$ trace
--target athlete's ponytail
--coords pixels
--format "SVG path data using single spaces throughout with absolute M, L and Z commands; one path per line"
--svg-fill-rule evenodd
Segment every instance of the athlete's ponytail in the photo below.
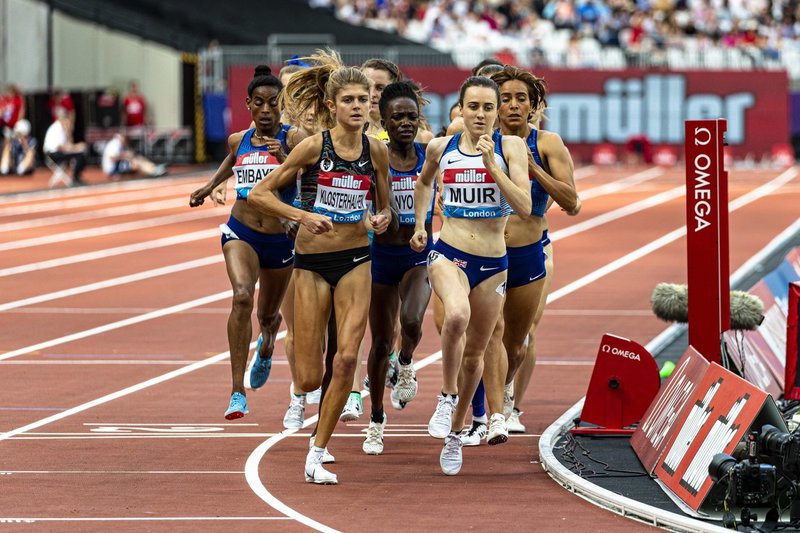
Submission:
M 253 78 L 248 86 L 248 97 L 252 97 L 253 92 L 257 87 L 264 86 L 275 87 L 279 92 L 283 87 L 281 81 L 273 75 L 270 67 L 266 65 L 258 65 L 255 69 Z
M 326 128 L 332 128 L 336 123 L 334 116 L 330 114 L 325 104 L 326 99 L 335 101 L 338 92 L 347 85 L 358 84 L 369 90 L 370 86 L 369 80 L 358 68 L 345 66 L 339 54 L 332 50 L 317 50 L 314 55 L 302 58 L 299 60 L 311 62 L 313 66 L 294 73 L 289 81 L 284 94 L 284 104 L 291 107 L 295 112 L 297 116 L 302 116 L 310 109 L 314 109 L 321 124 Z

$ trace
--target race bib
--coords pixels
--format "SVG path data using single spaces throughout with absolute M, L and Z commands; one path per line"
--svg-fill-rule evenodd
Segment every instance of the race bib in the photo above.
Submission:
M 487 169 L 446 169 L 443 174 L 443 194 L 444 216 L 459 218 L 496 218 L 504 216 L 504 208 L 505 200 L 498 186 Z
M 235 188 L 238 198 L 242 199 L 246 198 L 252 188 L 272 171 L 279 166 L 279 162 L 273 155 L 266 152 L 257 151 L 244 154 L 238 157 L 233 169 L 235 180 Z
M 317 182 L 317 191 L 313 211 L 317 213 L 329 216 L 334 223 L 355 223 L 361 221 L 367 208 L 367 196 L 369 192 L 371 182 L 369 176 L 330 172 L 320 172 Z

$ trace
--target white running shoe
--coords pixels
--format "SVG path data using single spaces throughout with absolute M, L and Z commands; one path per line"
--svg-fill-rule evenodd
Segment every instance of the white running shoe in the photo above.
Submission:
M 328 451 L 327 447 L 324 447 L 322 455 L 322 464 L 331 464 L 335 463 L 335 457 Z M 311 435 L 309 442 L 309 451 L 314 446 L 315 436 Z
M 417 393 L 418 387 L 415 370 L 412 363 L 405 365 L 399 362 L 398 367 L 397 381 L 393 388 L 399 400 L 406 403 L 414 399 Z
M 298 395 L 292 394 L 289 406 L 283 419 L 283 424 L 286 429 L 299 429 L 303 427 L 304 419 L 304 412 L 306 399 L 306 395 Z
M 505 418 L 501 413 L 495 413 L 490 417 L 489 430 L 487 436 L 487 441 L 490 446 L 507 442 L 508 438 L 508 430 Z
M 338 480 L 336 475 L 328 471 L 323 467 L 322 460 L 322 454 L 315 452 L 313 448 L 309 452 L 306 459 L 304 471 L 305 475 L 305 481 L 311 483 L 328 485 L 329 484 L 337 484 Z
M 503 415 L 507 420 L 510 416 L 514 406 L 514 381 L 506 385 L 505 384 L 503 407 Z
M 520 418 L 522 412 L 514 408 L 510 416 L 507 421 L 507 426 L 509 433 L 525 433 L 526 429 L 525 425 L 521 423 Z
M 383 423 L 377 423 L 371 420 L 366 431 L 366 438 L 362 446 L 362 450 L 369 455 L 378 455 L 382 454 L 384 447 L 384 430 L 387 420 L 385 413 L 383 414 Z
M 357 392 L 351 392 L 344 407 L 342 412 L 339 417 L 339 420 L 344 422 L 355 421 L 361 416 L 363 409 L 361 394 Z
M 454 433 L 450 433 L 445 439 L 443 448 L 440 454 L 440 466 L 444 474 L 449 475 L 455 475 L 459 473 L 463 462 L 462 449 L 462 442 L 460 437 Z
M 390 393 L 390 398 L 393 409 L 401 410 L 405 408 L 407 402 L 401 401 L 397 395 L 397 391 L 393 388 Z
M 459 398 L 448 395 L 439 394 L 437 406 L 428 424 L 428 432 L 432 437 L 442 439 L 448 436 L 452 429 L 452 416 Z
M 306 400 L 307 404 L 319 404 L 321 397 L 321 387 L 311 392 L 307 393 Z
M 466 434 L 460 436 L 463 446 L 476 446 L 480 445 L 482 440 L 486 437 L 488 430 L 487 424 L 484 422 L 473 420 L 471 427 Z

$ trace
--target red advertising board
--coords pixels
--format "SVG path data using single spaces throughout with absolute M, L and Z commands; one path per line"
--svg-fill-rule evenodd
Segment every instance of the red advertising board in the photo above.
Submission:
M 723 158 L 724 135 L 727 125 L 725 119 L 696 121 L 690 120 L 685 122 L 686 178 L 686 205 L 689 343 L 711 361 L 719 363 L 721 334 L 730 328 L 730 299 L 729 278 L 727 173 L 724 169 Z
M 648 473 L 652 473 L 668 442 L 675 429 L 675 423 L 702 379 L 710 363 L 690 345 L 686 352 L 676 365 L 675 369 L 650 406 L 644 416 L 636 431 L 631 438 L 631 444 L 637 456 Z
M 674 145 L 681 154 L 684 137 L 683 122 L 688 119 L 726 118 L 728 122 L 728 141 L 735 157 L 739 158 L 749 153 L 759 156 L 770 153 L 775 144 L 786 143 L 789 137 L 788 80 L 786 72 L 762 71 L 697 71 L 679 72 L 646 70 L 570 70 L 538 69 L 533 72 L 546 80 L 549 90 L 546 128 L 560 134 L 576 159 L 590 160 L 594 145 L 609 143 L 621 148 L 632 135 L 645 134 L 654 145 Z M 436 131 L 442 124 L 447 125 L 450 106 L 457 101 L 459 86 L 471 73 L 452 67 L 425 67 L 401 66 L 405 75 L 423 86 L 431 103 L 424 111 Z M 247 85 L 253 76 L 253 66 L 232 66 L 229 73 L 228 81 L 232 131 L 244 129 L 251 121 L 244 104 Z
M 751 426 L 766 404 L 768 397 L 766 393 L 718 365 L 710 364 L 702 380 L 691 395 L 677 421 L 674 430 L 656 467 L 655 474 L 674 494 L 695 511 L 699 509 L 713 485 L 707 469 L 716 453 L 730 454 Z

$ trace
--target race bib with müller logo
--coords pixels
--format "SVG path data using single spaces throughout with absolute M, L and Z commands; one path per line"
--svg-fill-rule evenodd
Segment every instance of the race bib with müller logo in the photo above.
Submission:
M 280 165 L 276 157 L 270 153 L 265 151 L 253 151 L 239 155 L 233 168 L 233 172 L 235 179 L 235 188 L 238 199 L 246 199 L 251 189 L 272 171 Z
M 399 225 L 412 226 L 416 224 L 414 197 L 415 187 L 418 176 L 415 174 L 411 175 L 392 175 L 392 191 L 397 205 L 399 221 Z M 426 215 L 426 223 L 432 222 L 433 204 L 436 194 L 436 183 L 434 180 L 434 189 L 431 203 L 428 207 Z
M 484 168 L 448 168 L 443 171 L 443 203 L 445 216 L 456 218 L 471 218 L 475 219 L 488 218 L 498 218 L 508 215 L 508 204 L 491 174 Z
M 367 200 L 371 182 L 370 177 L 366 175 L 359 175 L 342 172 L 333 172 L 327 171 L 321 166 L 321 171 L 318 176 L 315 202 L 313 208 L 313 212 L 324 215 L 329 216 L 334 223 L 356 223 L 363 220 L 364 214 L 368 207 Z

